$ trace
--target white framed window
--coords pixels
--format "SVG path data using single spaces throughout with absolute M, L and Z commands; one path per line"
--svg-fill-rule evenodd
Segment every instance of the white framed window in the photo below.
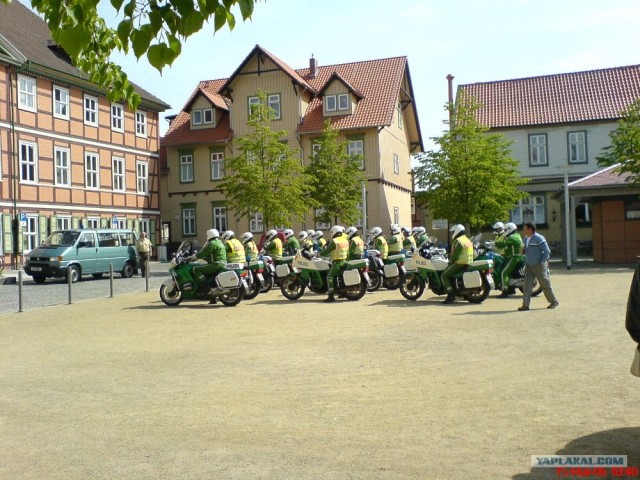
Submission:
M 196 212 L 195 208 L 191 207 L 184 207 L 182 210 L 182 225 L 183 235 L 196 235 Z
M 89 189 L 97 189 L 100 187 L 99 174 L 99 157 L 97 153 L 89 152 L 85 152 L 85 187 Z
M 145 111 L 136 111 L 135 116 L 135 126 L 136 136 L 142 137 L 146 138 L 147 134 L 147 115 Z
M 137 189 L 137 193 L 146 194 L 148 193 L 148 163 L 143 161 L 137 161 L 136 164 Z
M 258 232 L 262 232 L 264 230 L 264 226 L 263 215 L 262 213 L 257 212 L 255 213 L 254 213 L 250 219 L 250 232 L 254 233 Z
M 71 217 L 69 216 L 57 216 L 56 221 L 56 229 L 59 230 L 66 230 L 71 229 Z
M 575 212 L 576 225 L 580 227 L 581 226 L 587 226 L 592 224 L 591 215 L 591 203 L 580 203 L 576 205 Z
M 546 223 L 545 206 L 545 195 L 530 195 L 530 196 L 521 200 L 511 212 L 511 221 L 517 225 L 520 225 L 526 222 L 532 222 L 536 224 L 542 224 Z
M 34 143 L 20 141 L 19 146 L 20 174 L 20 181 L 27 183 L 37 183 L 37 145 Z
M 324 100 L 325 110 L 327 112 L 333 112 L 337 110 L 337 102 L 336 95 L 326 95 Z
M 281 107 L 280 94 L 272 94 L 267 96 L 267 104 L 274 112 L 274 119 L 277 120 L 281 119 Z
M 124 158 L 114 157 L 112 159 L 112 187 L 114 191 L 125 191 L 125 162 Z
M 211 152 L 211 180 L 216 180 L 224 178 L 224 152 Z
M 84 95 L 84 121 L 85 125 L 90 125 L 93 127 L 98 127 L 98 99 L 89 95 Z
M 180 156 L 180 182 L 185 183 L 194 182 L 193 157 L 191 154 L 184 154 Z
M 402 107 L 400 102 L 398 102 L 397 105 L 397 111 L 398 123 L 398 127 L 401 129 L 403 129 L 403 116 Z
M 220 232 L 227 231 L 227 215 L 225 206 L 213 206 L 212 210 L 213 222 L 213 228 L 215 228 Z
M 363 206 L 362 202 L 361 202 L 357 204 L 357 208 L 360 212 L 361 214 L 360 216 L 354 225 L 359 228 L 362 228 L 364 225 L 364 217 Z
M 149 239 L 151 234 L 150 229 L 150 222 L 148 218 L 140 218 L 139 221 L 139 230 L 140 232 L 144 232 L 147 236 Z
M 24 253 L 27 253 L 38 246 L 37 238 L 38 238 L 38 215 L 31 215 L 27 214 L 26 223 L 22 230 L 23 250 Z
M 337 96 L 338 110 L 342 111 L 351 109 L 350 108 L 349 95 L 345 93 L 346 94 L 338 94 Z
M 399 157 L 395 152 L 393 155 L 393 168 L 394 174 L 399 175 L 400 171 L 400 168 Z
M 69 89 L 53 85 L 53 116 L 57 118 L 68 120 L 69 118 Z
M 25 110 L 35 112 L 37 111 L 36 79 L 20 75 L 18 75 L 18 108 Z
M 313 143 L 312 146 L 312 158 L 315 158 L 317 154 L 321 151 L 321 147 L 322 147 L 320 143 Z
M 100 219 L 97 217 L 88 217 L 87 220 L 87 228 L 95 229 L 100 228 Z
M 70 186 L 70 150 L 67 148 L 54 147 L 55 176 L 55 185 L 60 186 Z
M 203 112 L 203 123 L 206 124 L 212 124 L 214 121 L 213 109 L 204 109 Z
M 203 114 L 202 110 L 192 110 L 191 115 L 191 117 L 192 125 L 196 126 L 198 125 L 202 125 L 203 121 Z
M 588 162 L 587 154 L 586 131 L 577 131 L 573 132 L 568 132 L 567 136 L 568 144 L 568 160 L 570 164 L 582 164 Z
M 126 218 L 120 217 L 116 217 L 116 221 L 114 223 L 112 220 L 112 228 L 117 229 L 126 229 Z
M 118 104 L 111 104 L 111 128 L 113 131 L 122 132 L 124 131 L 124 109 L 122 105 Z
M 254 106 L 259 104 L 261 102 L 260 101 L 259 97 L 255 96 L 250 96 L 252 97 L 248 97 L 248 115 L 251 116 L 253 109 Z
M 547 146 L 547 134 L 533 134 L 529 136 L 529 160 L 530 166 L 544 166 L 548 165 Z
M 394 205 L 393 212 L 394 219 L 393 223 L 398 224 L 400 223 L 400 211 L 399 207 L 395 207 Z
M 328 229 L 332 226 L 331 225 L 330 223 L 325 223 L 320 221 L 316 221 L 315 224 L 315 228 L 318 229 Z M 317 209 L 315 209 L 315 217 L 317 218 L 321 216 L 325 211 L 325 209 L 321 208 Z
M 362 171 L 364 168 L 364 141 L 361 139 L 354 139 L 348 141 L 347 146 L 347 152 L 349 156 L 360 156 L 359 162 L 359 166 Z

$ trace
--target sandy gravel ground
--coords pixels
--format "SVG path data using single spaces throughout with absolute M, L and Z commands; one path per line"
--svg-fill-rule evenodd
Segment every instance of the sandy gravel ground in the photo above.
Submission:
M 479 307 L 462 301 L 447 307 L 429 292 L 416 303 L 404 300 L 397 291 L 379 291 L 357 302 L 321 303 L 322 298 L 308 293 L 298 302 L 289 302 L 275 291 L 233 308 L 192 303 L 169 309 L 160 302 L 157 291 L 0 315 L 0 479 L 524 479 L 559 478 L 553 471 L 529 468 L 531 454 L 627 454 L 630 465 L 640 466 L 640 380 L 628 374 L 634 346 L 624 329 L 624 312 L 632 271 L 624 268 L 555 271 L 552 280 L 561 304 L 557 310 L 547 310 L 543 297 L 532 300 L 532 312 L 516 312 L 521 296 L 503 300 L 494 295 Z

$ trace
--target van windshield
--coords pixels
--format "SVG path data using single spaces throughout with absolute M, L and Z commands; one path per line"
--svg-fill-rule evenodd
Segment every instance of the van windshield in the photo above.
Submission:
M 71 231 L 56 231 L 49 236 L 41 246 L 46 247 L 68 247 L 74 245 L 79 235 L 79 232 Z

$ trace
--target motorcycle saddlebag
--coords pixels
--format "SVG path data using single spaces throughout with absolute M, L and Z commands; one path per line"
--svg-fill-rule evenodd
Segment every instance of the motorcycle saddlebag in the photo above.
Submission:
M 359 284 L 361 281 L 359 270 L 348 270 L 343 272 L 343 280 L 345 285 L 347 286 L 351 286 Z
M 236 288 L 240 286 L 240 277 L 233 271 L 228 271 L 220 273 L 216 278 L 216 281 L 221 288 Z
M 394 263 L 390 264 L 384 265 L 384 274 L 386 278 L 390 278 L 395 277 L 399 275 L 399 271 L 398 264 Z
M 288 264 L 281 264 L 276 266 L 276 276 L 279 278 L 284 278 L 288 276 L 290 271 L 289 266 Z
M 480 288 L 482 285 L 482 281 L 481 276 L 479 271 L 473 271 L 471 272 L 467 272 L 463 273 L 463 283 L 465 288 L 468 289 Z

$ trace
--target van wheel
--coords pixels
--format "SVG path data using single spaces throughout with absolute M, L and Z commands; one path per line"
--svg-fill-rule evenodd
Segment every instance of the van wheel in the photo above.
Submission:
M 73 265 L 69 267 L 68 266 L 67 281 L 69 281 L 69 274 L 71 277 L 71 282 L 74 283 L 78 282 L 81 278 L 81 275 L 79 267 L 75 265 Z
M 131 278 L 134 274 L 134 267 L 132 263 L 127 261 L 124 265 L 123 269 L 121 272 L 121 276 L 124 278 Z
M 45 282 L 46 280 L 46 276 L 44 275 L 32 275 L 33 281 L 38 284 L 41 284 Z

